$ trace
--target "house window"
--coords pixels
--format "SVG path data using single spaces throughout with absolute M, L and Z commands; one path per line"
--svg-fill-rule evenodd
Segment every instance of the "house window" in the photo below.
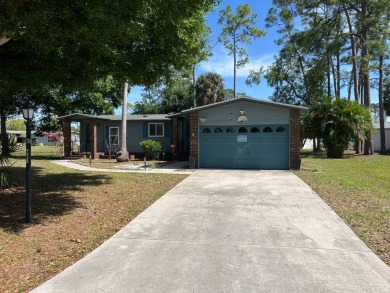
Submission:
M 112 145 L 119 145 L 119 127 L 110 127 L 109 130 L 109 144 Z
M 148 136 L 151 137 L 164 137 L 164 123 L 149 123 L 148 126 Z

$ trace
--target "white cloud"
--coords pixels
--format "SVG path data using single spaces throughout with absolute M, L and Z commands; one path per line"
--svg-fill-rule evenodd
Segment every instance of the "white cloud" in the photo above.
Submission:
M 228 54 L 227 50 L 220 50 L 212 55 L 209 60 L 201 64 L 199 68 L 201 71 L 208 72 L 215 72 L 225 77 L 233 77 L 233 56 Z M 249 62 L 243 67 L 237 70 L 237 77 L 248 77 L 249 73 L 249 70 L 258 70 L 262 66 L 265 68 L 269 67 L 274 61 L 274 53 L 261 55 L 255 58 L 249 56 Z

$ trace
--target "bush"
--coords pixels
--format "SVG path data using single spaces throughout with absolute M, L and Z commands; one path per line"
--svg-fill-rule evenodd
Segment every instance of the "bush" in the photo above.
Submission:
M 145 152 L 147 159 L 151 159 L 158 160 L 163 151 L 163 144 L 159 141 L 155 141 L 150 139 L 139 142 L 141 147 L 142 147 Z
M 322 138 L 327 153 L 327 157 L 334 158 L 341 158 L 351 139 L 358 137 L 361 141 L 371 137 L 372 128 L 370 111 L 365 107 L 354 102 L 343 99 L 333 99 L 330 97 L 315 101 L 309 106 L 309 111 L 303 118 L 304 133 L 307 138 L 312 138 L 316 137 Z
M 14 138 L 9 140 L 9 143 L 7 149 L 4 149 L 0 143 L 0 188 L 6 188 L 10 186 L 10 178 L 9 173 L 7 167 L 11 166 L 10 158 L 10 154 L 20 149 L 20 147 L 17 143 L 17 140 Z

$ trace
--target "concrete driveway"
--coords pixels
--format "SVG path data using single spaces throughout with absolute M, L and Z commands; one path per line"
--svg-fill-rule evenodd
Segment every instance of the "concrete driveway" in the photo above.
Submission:
M 309 187 L 290 171 L 198 170 L 174 188 L 104 244 L 86 257 L 32 292 L 36 292 L 241 292 L 390 292 L 390 268 L 379 259 Z

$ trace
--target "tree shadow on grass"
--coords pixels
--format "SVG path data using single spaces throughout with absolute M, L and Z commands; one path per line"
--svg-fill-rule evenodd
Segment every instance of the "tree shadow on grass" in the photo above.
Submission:
M 42 223 L 49 218 L 66 214 L 78 208 L 85 208 L 71 193 L 75 191 L 83 191 L 86 186 L 97 186 L 106 184 L 110 184 L 111 177 L 103 174 L 96 174 L 76 172 L 64 173 L 54 173 L 46 174 L 42 172 L 42 168 L 32 167 L 32 210 L 33 224 L 37 224 Z M 26 195 L 23 181 L 23 186 L 0 191 L 0 228 L 6 231 L 16 233 L 28 227 L 25 223 Z M 20 174 L 25 172 L 25 168 L 14 167 L 14 172 Z

